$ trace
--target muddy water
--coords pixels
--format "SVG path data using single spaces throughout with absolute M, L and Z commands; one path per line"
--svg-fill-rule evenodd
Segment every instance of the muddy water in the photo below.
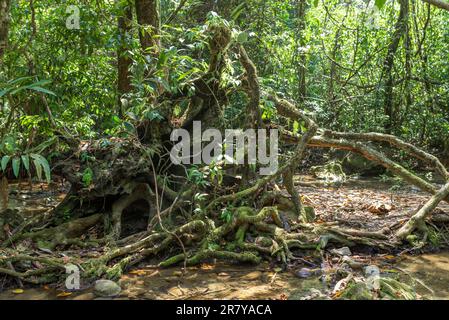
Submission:
M 427 289 L 418 283 L 417 286 L 417 290 L 420 294 L 429 295 L 435 299 L 442 299 L 449 300 L 449 252 L 443 252 L 445 253 L 431 254 L 427 254 L 419 256 L 409 257 L 406 258 L 397 265 L 400 269 L 410 273 L 412 275 L 421 281 L 434 292 L 431 292 Z
M 303 293 L 304 297 L 312 289 L 317 289 L 323 292 L 326 288 L 318 277 L 302 279 L 289 272 L 276 272 L 266 264 L 256 267 L 228 265 L 205 265 L 196 268 L 188 268 L 187 273 L 183 275 L 179 268 L 155 269 L 150 267 L 134 270 L 122 277 L 119 283 L 123 289 L 120 295 L 114 299 L 169 299 L 173 300 L 218 299 L 286 299 L 293 293 Z M 425 299 L 449 299 L 449 252 L 434 254 L 427 254 L 419 256 L 405 256 L 400 262 L 388 266 L 384 265 L 382 269 L 394 268 L 419 280 L 415 282 L 416 291 Z M 56 289 L 47 287 L 26 289 L 20 295 L 10 290 L 0 293 L 0 300 L 8 299 L 41 300 L 58 299 L 91 300 L 96 298 L 91 287 L 86 289 L 68 294 Z

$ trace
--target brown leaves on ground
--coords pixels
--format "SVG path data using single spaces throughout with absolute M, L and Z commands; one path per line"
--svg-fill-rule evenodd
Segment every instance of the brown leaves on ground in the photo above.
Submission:
M 364 206 L 363 209 L 365 209 L 369 211 L 371 213 L 379 215 L 384 215 L 395 209 L 394 205 L 384 203 L 380 202 L 376 201 L 378 202 L 371 203 Z
M 338 188 L 331 188 L 302 186 L 297 189 L 305 205 L 310 205 L 314 208 L 317 218 L 316 223 L 320 223 L 337 222 L 341 225 L 360 230 L 373 231 L 377 231 L 382 229 L 409 219 L 410 213 L 415 211 L 424 203 L 429 199 L 430 195 L 424 192 L 417 192 L 408 187 L 405 187 L 398 191 L 390 191 L 391 185 L 373 177 L 368 179 L 350 180 L 344 185 Z M 449 212 L 449 204 L 442 202 L 436 212 Z M 300 180 L 306 180 L 307 176 L 296 176 Z

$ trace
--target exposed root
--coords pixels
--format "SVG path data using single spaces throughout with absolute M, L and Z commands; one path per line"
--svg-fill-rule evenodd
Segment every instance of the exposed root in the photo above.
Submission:
M 122 214 L 125 209 L 138 200 L 144 200 L 147 202 L 151 212 L 151 208 L 153 207 L 152 200 L 154 197 L 154 195 L 150 188 L 148 184 L 143 183 L 139 183 L 132 187 L 132 190 L 130 194 L 126 194 L 122 196 L 117 200 L 113 203 L 112 207 L 111 218 L 111 225 L 110 230 L 109 237 L 114 240 L 118 240 L 120 236 L 121 232 L 121 224 Z M 150 212 L 150 219 L 153 216 Z
M 432 211 L 436 208 L 439 203 L 449 195 L 449 183 L 448 183 L 442 188 L 414 215 L 396 232 L 396 236 L 400 239 L 405 239 L 409 235 L 417 228 L 422 231 L 426 231 L 425 219 L 427 218 Z
M 41 247 L 52 249 L 57 245 L 80 244 L 84 244 L 77 238 L 84 234 L 86 230 L 98 223 L 102 217 L 100 213 L 83 218 L 73 220 L 52 228 L 46 228 L 40 231 L 32 232 L 27 232 L 17 235 L 14 239 L 14 241 L 19 241 L 25 239 L 30 239 L 38 242 Z M 8 243 L 12 243 L 11 239 Z

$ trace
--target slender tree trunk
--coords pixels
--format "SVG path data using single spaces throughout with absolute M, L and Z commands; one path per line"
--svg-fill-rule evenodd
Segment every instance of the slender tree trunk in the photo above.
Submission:
M 305 18 L 307 6 L 307 0 L 297 0 L 297 14 L 298 24 L 297 22 L 298 30 L 298 45 L 299 61 L 297 62 L 298 68 L 297 67 L 298 85 L 298 99 L 300 102 L 304 102 L 306 95 L 306 76 L 307 70 L 306 66 L 307 60 L 306 53 L 304 50 L 306 44 L 304 32 L 306 28 L 306 22 Z
M 132 26 L 132 20 L 133 16 L 132 11 L 132 7 L 129 2 L 124 9 L 123 15 L 118 18 L 118 23 L 119 45 L 117 52 L 118 70 L 118 85 L 117 89 L 118 93 L 118 98 L 119 114 L 123 116 L 124 110 L 124 106 L 121 99 L 123 95 L 129 93 L 131 90 L 131 79 L 130 68 L 132 61 L 126 53 L 128 47 L 128 43 Z
M 9 14 L 10 8 L 10 0 L 0 0 L 0 61 L 2 61 L 3 56 L 8 44 L 8 33 L 9 29 L 10 13 Z
M 386 77 L 384 89 L 384 113 L 388 118 L 385 128 L 387 132 L 391 132 L 395 124 L 395 120 L 396 114 L 394 106 L 394 74 L 393 76 L 394 58 L 399 46 L 400 40 L 406 33 L 408 24 L 409 4 L 409 0 L 400 0 L 400 11 L 398 19 L 395 25 L 394 32 L 388 49 L 383 68 L 382 77 Z
M 331 54 L 330 68 L 329 72 L 328 91 L 328 101 L 329 105 L 334 105 L 335 96 L 334 87 L 335 81 L 338 75 L 337 72 L 337 63 L 336 65 L 337 58 L 337 54 L 339 50 L 340 46 L 339 41 L 341 33 L 341 29 L 338 29 L 334 41 L 334 45 Z
M 139 36 L 142 49 L 144 53 L 149 54 L 155 57 L 159 55 L 161 45 L 160 40 L 160 24 L 161 26 L 159 7 L 159 0 L 135 0 L 136 12 L 137 21 L 139 25 Z M 153 95 L 149 93 L 148 97 L 151 101 L 158 95 L 162 94 L 164 90 L 162 84 L 158 84 L 157 92 Z M 150 76 L 149 72 L 146 72 L 145 77 L 149 77 Z
M 137 21 L 140 26 L 139 34 L 141 46 L 144 51 L 148 50 L 151 48 L 153 49 L 151 50 L 154 54 L 158 53 L 160 45 L 160 27 L 159 0 L 135 0 L 136 11 Z

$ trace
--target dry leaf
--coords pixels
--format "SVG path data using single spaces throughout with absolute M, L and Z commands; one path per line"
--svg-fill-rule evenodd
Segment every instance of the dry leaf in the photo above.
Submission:
M 146 271 L 144 270 L 132 270 L 128 273 L 134 275 L 139 275 L 139 276 L 147 274 L 146 273 Z
M 386 214 L 392 210 L 394 208 L 390 205 L 381 203 L 377 202 L 378 203 L 373 203 L 368 206 L 367 209 L 370 213 L 381 215 Z
M 58 294 L 57 293 L 57 297 L 66 297 L 72 295 L 72 293 L 70 292 L 62 292 Z
M 199 267 L 203 270 L 211 270 L 215 268 L 215 266 L 210 264 L 201 264 L 201 267 Z

